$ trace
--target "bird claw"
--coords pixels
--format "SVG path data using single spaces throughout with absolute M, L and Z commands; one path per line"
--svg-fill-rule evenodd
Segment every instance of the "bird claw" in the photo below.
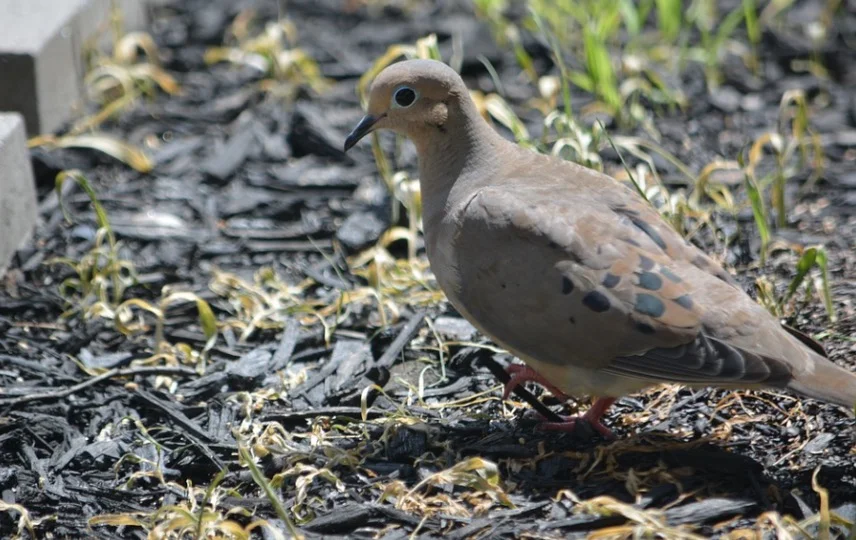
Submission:
M 588 413 L 578 416 L 563 416 L 563 422 L 554 422 L 544 421 L 539 424 L 537 428 L 547 431 L 561 431 L 570 433 L 574 433 L 578 427 L 580 423 L 586 424 L 592 428 L 606 439 L 612 440 L 616 438 L 615 434 L 610 429 L 603 425 L 599 419 L 587 418 Z
M 607 439 L 615 439 L 616 437 L 610 429 L 603 425 L 600 420 L 602 416 L 615 400 L 614 398 L 599 398 L 587 412 L 580 416 L 566 417 L 560 422 L 547 421 L 542 415 L 535 413 L 541 421 L 538 428 L 549 431 L 556 431 L 575 432 L 579 422 L 586 423 L 602 436 Z M 554 396 L 563 401 L 567 400 L 568 396 L 549 382 L 542 376 L 527 365 L 513 364 L 506 367 L 506 372 L 510 375 L 510 379 L 505 385 L 503 393 L 503 399 L 507 399 L 511 392 L 519 385 L 530 381 L 538 383 L 548 389 Z

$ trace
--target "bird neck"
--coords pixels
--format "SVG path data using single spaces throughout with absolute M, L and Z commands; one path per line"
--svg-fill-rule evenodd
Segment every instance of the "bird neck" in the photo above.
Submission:
M 499 158 L 512 144 L 501 137 L 479 114 L 474 104 L 468 99 L 457 105 L 458 110 L 450 110 L 447 123 L 441 128 L 429 125 L 419 132 L 410 134 L 416 146 L 419 158 L 419 169 L 422 197 L 426 212 L 446 212 L 451 210 L 449 206 L 474 191 L 488 184 L 494 175 L 490 173 L 497 167 Z

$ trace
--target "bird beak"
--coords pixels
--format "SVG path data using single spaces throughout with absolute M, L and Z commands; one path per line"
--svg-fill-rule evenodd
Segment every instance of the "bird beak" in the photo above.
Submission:
M 373 126 L 386 115 L 377 116 L 365 115 L 347 137 L 344 143 L 344 151 L 346 152 L 356 144 L 360 140 L 372 131 Z

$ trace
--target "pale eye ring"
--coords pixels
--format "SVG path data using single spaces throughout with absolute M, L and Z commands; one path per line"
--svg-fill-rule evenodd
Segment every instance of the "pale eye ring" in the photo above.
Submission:
M 393 98 L 394 103 L 399 107 L 406 108 L 412 105 L 416 101 L 417 95 L 416 91 L 411 88 L 403 85 L 394 91 Z

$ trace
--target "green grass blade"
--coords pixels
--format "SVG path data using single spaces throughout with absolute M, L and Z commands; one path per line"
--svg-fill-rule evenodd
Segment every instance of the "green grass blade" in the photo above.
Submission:
M 587 71 L 591 77 L 596 92 L 601 98 L 613 111 L 618 112 L 621 105 L 620 94 L 617 86 L 615 73 L 613 68 L 609 51 L 605 43 L 594 30 L 587 27 L 583 30 L 583 37 Z
M 743 0 L 742 4 L 744 12 L 744 16 L 747 34 L 750 42 L 755 46 L 759 45 L 761 38 L 761 29 L 758 21 L 757 6 L 755 0 Z
M 80 171 L 75 169 L 62 171 L 58 173 L 55 181 L 55 190 L 58 197 L 60 206 L 66 219 L 70 221 L 70 217 L 62 195 L 62 187 L 66 180 L 70 180 L 75 181 L 82 188 L 89 198 L 91 202 L 96 215 L 96 222 L 99 228 L 105 229 L 108 233 L 109 240 L 111 245 L 115 245 L 115 238 L 106 212 L 99 200 L 95 191 L 84 174 Z
M 682 24 L 682 18 L 683 4 L 682 0 L 656 0 L 658 21 L 660 31 L 664 38 L 669 42 L 673 42 L 678 36 L 680 32 Z
M 238 449 L 241 460 L 248 468 L 251 476 L 255 483 L 260 487 L 271 504 L 277 515 L 285 524 L 289 532 L 294 539 L 303 540 L 304 536 L 299 532 L 290 517 L 281 500 L 274 490 L 269 481 L 255 463 L 253 457 L 248 450 L 243 444 L 239 444 Z
M 602 131 L 606 137 L 612 148 L 618 155 L 623 167 L 627 173 L 638 194 L 644 199 L 650 203 L 646 195 L 634 176 L 632 171 L 626 162 L 623 156 L 608 133 L 599 118 L 597 121 Z
M 561 53 L 561 48 L 557 38 L 554 33 L 549 30 L 539 12 L 534 6 L 530 6 L 530 14 L 539 32 L 549 42 L 553 57 L 553 61 L 559 70 L 562 89 L 562 98 L 565 114 L 572 115 L 572 104 L 570 86 L 570 74 Z
M 790 283 L 783 301 L 784 304 L 789 301 L 803 282 L 811 269 L 815 266 L 817 257 L 817 249 L 812 247 L 805 250 L 796 265 L 795 274 Z
M 645 22 L 642 11 L 636 4 L 635 0 L 621 0 L 618 7 L 621 13 L 627 33 L 634 37 L 638 35 L 641 31 Z
M 749 174 L 744 175 L 744 182 L 753 213 L 754 218 L 759 234 L 761 241 L 760 257 L 762 265 L 766 260 L 767 250 L 770 240 L 770 233 L 767 219 L 767 215 L 762 196 L 755 181 Z
M 828 255 L 824 248 L 817 247 L 816 263 L 821 272 L 822 292 L 823 300 L 830 322 L 837 322 L 837 317 L 832 298 L 828 267 Z
M 743 6 L 739 6 L 731 11 L 719 24 L 716 32 L 716 36 L 712 45 L 715 51 L 719 51 L 726 40 L 728 40 L 744 19 L 744 11 Z

